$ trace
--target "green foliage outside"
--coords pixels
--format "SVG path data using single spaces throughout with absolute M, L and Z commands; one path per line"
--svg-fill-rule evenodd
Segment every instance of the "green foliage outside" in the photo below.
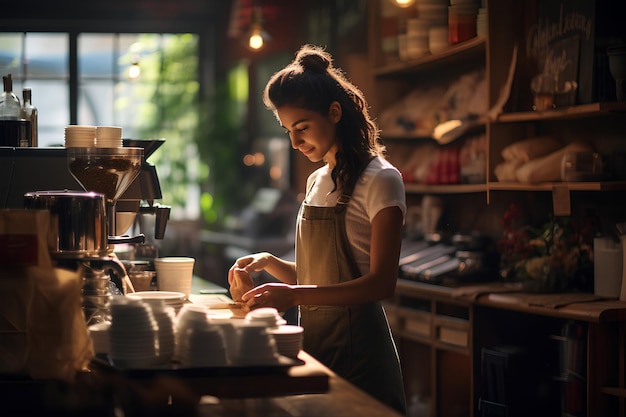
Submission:
M 141 63 L 142 78 L 151 81 L 135 88 L 136 93 L 148 98 L 141 106 L 139 136 L 144 139 L 163 138 L 166 142 L 150 157 L 149 162 L 157 167 L 163 195 L 162 203 L 172 206 L 172 218 L 189 218 L 189 213 L 197 212 L 197 205 L 200 205 L 200 215 L 206 224 L 215 226 L 226 221 L 227 214 L 240 203 L 236 185 L 238 172 L 237 165 L 241 162 L 240 141 L 247 95 L 247 78 L 242 78 L 241 70 L 233 72 L 229 80 L 215 83 L 210 96 L 202 97 L 198 80 L 198 37 L 189 33 L 164 37 L 144 35 L 139 40 L 145 50 L 158 51 L 142 55 Z M 241 95 L 242 88 L 246 93 L 245 97 Z

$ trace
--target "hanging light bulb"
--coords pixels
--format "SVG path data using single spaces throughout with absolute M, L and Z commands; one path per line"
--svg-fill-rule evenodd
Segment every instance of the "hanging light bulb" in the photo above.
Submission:
M 139 66 L 139 55 L 134 55 L 132 63 L 128 70 L 128 78 L 132 80 L 135 80 L 139 78 L 141 74 L 141 69 Z
M 262 11 L 260 7 L 257 6 L 253 8 L 252 12 L 250 28 L 248 43 L 248 46 L 253 50 L 258 50 L 264 46 L 264 42 L 270 37 L 263 31 L 262 22 L 263 24 L 262 15 Z
M 253 27 L 250 32 L 249 43 L 249 47 L 255 50 L 261 49 L 263 46 L 264 42 L 260 27 Z
M 392 3 L 397 6 L 402 8 L 406 8 L 411 6 L 416 1 L 414 0 L 391 0 Z

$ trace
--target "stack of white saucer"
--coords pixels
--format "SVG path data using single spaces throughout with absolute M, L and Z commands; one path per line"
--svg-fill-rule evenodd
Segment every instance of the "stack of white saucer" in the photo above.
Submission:
M 175 313 L 179 312 L 183 306 L 185 302 L 185 294 L 180 292 L 156 291 L 138 291 L 138 292 L 126 294 L 128 298 L 140 300 L 161 300 L 165 306 L 172 307 Z

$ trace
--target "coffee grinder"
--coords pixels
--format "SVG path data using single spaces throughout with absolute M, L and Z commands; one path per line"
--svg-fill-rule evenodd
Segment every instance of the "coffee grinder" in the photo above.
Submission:
M 146 161 L 165 141 L 164 139 L 123 139 L 124 147 L 142 147 L 144 152 L 144 159 L 139 177 L 122 195 L 117 202 L 118 235 L 127 232 L 143 235 L 146 239 L 143 243 L 118 246 L 118 255 L 130 275 L 141 275 L 145 277 L 151 274 L 155 276 L 154 267 L 154 259 L 159 256 L 159 241 L 163 239 L 170 214 L 171 207 L 154 202 L 163 198 L 155 166 Z

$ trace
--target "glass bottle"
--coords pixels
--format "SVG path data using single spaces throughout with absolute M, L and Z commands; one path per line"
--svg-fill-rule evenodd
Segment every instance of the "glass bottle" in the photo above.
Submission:
M 31 88 L 23 88 L 23 104 L 21 108 L 20 114 L 20 118 L 30 121 L 31 130 L 31 134 L 30 147 L 38 147 L 38 110 L 32 103 L 32 92 Z
M 12 88 L 12 78 L 11 74 L 6 75 L 8 76 L 3 76 L 4 91 L 0 96 L 0 120 L 18 120 L 20 115 L 20 111 L 21 107 L 19 98 L 13 93 Z

